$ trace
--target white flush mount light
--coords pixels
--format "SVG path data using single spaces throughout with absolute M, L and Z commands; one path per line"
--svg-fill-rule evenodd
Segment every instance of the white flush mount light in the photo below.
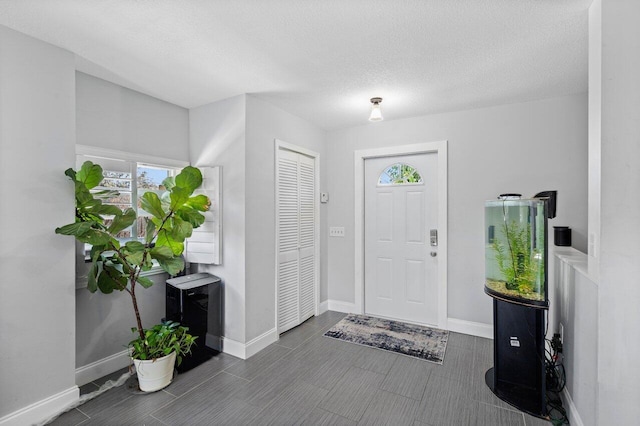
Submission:
M 380 104 L 382 102 L 382 98 L 380 97 L 375 97 L 370 99 L 370 100 L 372 104 L 369 120 L 374 122 L 383 120 Z

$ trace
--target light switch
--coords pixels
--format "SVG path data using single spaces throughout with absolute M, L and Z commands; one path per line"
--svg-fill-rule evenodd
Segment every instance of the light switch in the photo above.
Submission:
M 323 203 L 327 203 L 329 199 L 329 194 L 325 192 L 322 192 L 320 195 L 320 202 Z
M 329 236 L 332 237 L 344 237 L 345 235 L 345 228 L 343 227 L 330 227 L 330 232 Z

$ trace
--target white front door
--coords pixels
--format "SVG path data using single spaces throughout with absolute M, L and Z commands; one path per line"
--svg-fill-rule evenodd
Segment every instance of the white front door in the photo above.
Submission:
M 432 246 L 430 236 L 432 230 L 437 232 L 438 202 L 438 168 L 437 153 L 423 153 L 365 159 L 365 228 L 365 270 L 364 274 L 365 290 L 365 312 L 372 315 L 418 323 L 438 325 L 438 267 L 437 246 Z

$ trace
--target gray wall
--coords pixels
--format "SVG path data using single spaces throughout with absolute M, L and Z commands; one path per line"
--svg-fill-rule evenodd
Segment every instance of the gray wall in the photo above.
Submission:
M 195 166 L 222 166 L 222 239 L 222 254 L 223 264 L 219 266 L 204 265 L 200 267 L 200 271 L 207 271 L 220 277 L 224 286 L 224 302 L 225 312 L 224 337 L 239 342 L 245 342 L 245 240 L 246 230 L 245 219 L 246 193 L 245 130 L 246 96 L 242 95 L 196 108 L 190 110 L 190 147 L 191 163 Z
M 275 306 L 276 302 L 275 279 L 276 271 L 275 236 L 275 138 L 308 149 L 320 154 L 320 188 L 326 187 L 324 131 L 292 114 L 252 96 L 247 96 L 246 155 L 246 288 L 247 342 L 275 328 Z M 326 204 L 320 204 L 320 240 L 321 258 L 326 258 Z M 326 263 L 320 264 L 320 300 L 326 300 L 327 295 L 326 272 Z
M 558 189 L 558 215 L 549 224 L 572 226 L 574 247 L 586 252 L 587 214 L 587 94 L 575 95 L 532 102 L 383 122 L 330 132 L 328 136 L 327 174 L 330 199 L 327 222 L 329 226 L 345 226 L 346 237 L 328 239 L 328 299 L 354 303 L 354 150 L 444 140 L 448 140 L 448 220 L 449 224 L 448 237 L 448 317 L 486 324 L 492 323 L 491 299 L 483 294 L 484 270 L 483 220 L 484 201 L 506 192 L 517 192 L 530 197 L 541 190 Z
M 223 169 L 222 199 L 223 209 L 223 266 L 200 265 L 200 269 L 221 276 L 225 287 L 225 337 L 241 343 L 245 343 L 275 328 L 275 169 L 275 138 L 319 152 L 324 157 L 324 132 L 298 117 L 249 95 L 242 95 L 190 110 L 191 162 L 197 166 L 209 166 L 220 165 Z M 321 264 L 321 291 L 326 300 L 326 263 Z M 322 252 L 326 255 L 325 234 L 320 243 Z M 320 223 L 324 224 L 326 213 L 322 207 Z
M 76 124 L 78 144 L 136 154 L 148 155 L 187 162 L 188 158 L 188 110 L 85 74 L 76 72 Z M 130 329 L 136 325 L 130 297 L 127 293 L 105 295 L 99 292 L 92 294 L 85 288 L 76 290 L 76 367 L 82 367 L 123 351 L 132 337 Z M 156 285 L 148 289 L 140 289 L 137 293 L 144 327 L 157 324 L 164 315 L 165 304 L 164 293 L 166 274 L 161 273 L 152 277 Z
M 73 222 L 73 187 L 62 171 L 74 165 L 75 124 L 74 73 L 74 55 L 68 52 L 0 26 L 0 181 L 0 201 L 0 233 L 4 242 L 0 245 L 0 276 L 2 280 L 2 294 L 0 298 L 0 418 L 19 409 L 65 391 L 72 398 L 77 395 L 74 380 L 75 357 L 74 353 L 74 243 L 72 238 L 55 235 L 54 228 Z
M 640 109 L 640 78 L 640 1 L 602 1 L 602 33 L 601 164 L 601 192 L 600 207 L 601 217 L 600 273 L 598 311 L 598 424 L 636 424 L 640 415 L 640 389 L 638 382 L 640 367 L 637 356 L 640 352 L 640 292 L 638 288 L 640 273 L 640 123 L 637 116 Z
M 76 129 L 77 135 L 77 144 L 141 154 L 189 162 L 189 113 L 186 109 L 77 71 L 76 75 L 77 117 Z
M 91 293 L 86 288 L 76 290 L 76 367 L 81 367 L 121 352 L 126 349 L 126 345 L 134 336 L 130 329 L 136 326 L 136 320 L 130 296 L 125 292 L 116 292 L 106 295 L 99 292 Z M 149 277 L 154 281 L 155 285 L 145 290 L 138 285 L 136 295 L 144 328 L 149 327 L 160 322 L 161 318 L 165 316 L 165 281 L 168 276 L 164 272 Z

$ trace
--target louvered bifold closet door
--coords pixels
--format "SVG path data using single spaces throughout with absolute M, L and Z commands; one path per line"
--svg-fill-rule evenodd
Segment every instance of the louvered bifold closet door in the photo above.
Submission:
M 300 252 L 299 256 L 300 260 L 299 264 L 300 276 L 300 323 L 314 315 L 315 311 L 315 224 L 316 221 L 314 205 L 315 197 L 315 176 L 314 159 L 301 155 L 299 155 L 299 219 L 300 233 L 299 242 Z
M 300 324 L 315 313 L 315 212 L 314 206 L 315 180 L 314 159 L 286 150 L 278 150 L 277 179 L 278 267 L 278 332 L 281 333 Z

